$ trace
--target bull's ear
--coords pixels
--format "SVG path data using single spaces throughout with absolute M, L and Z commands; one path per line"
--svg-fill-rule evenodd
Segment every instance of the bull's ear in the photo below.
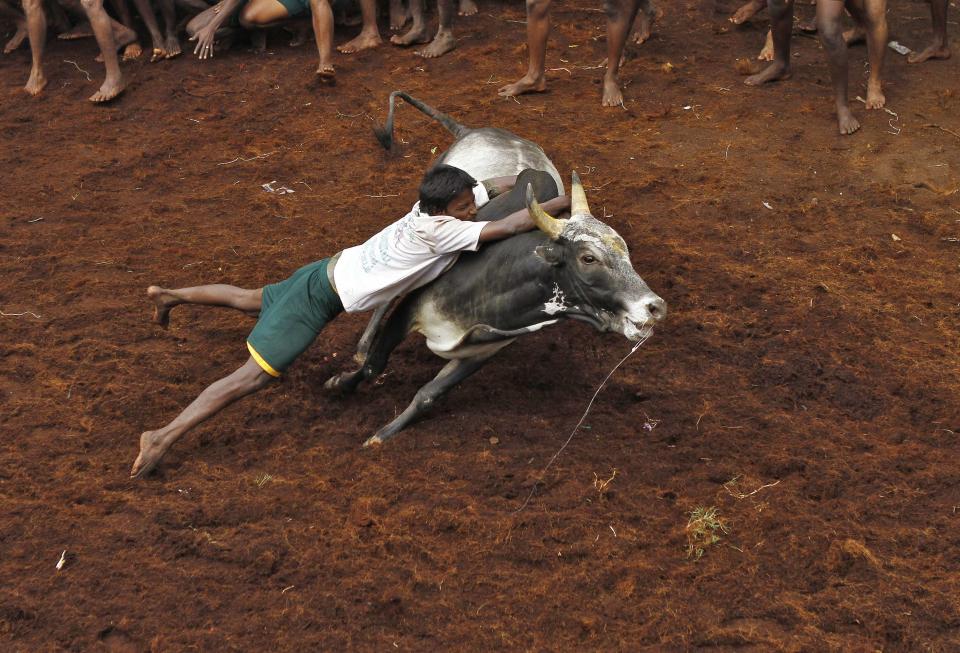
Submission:
M 550 245 L 542 245 L 535 248 L 534 253 L 548 264 L 552 266 L 559 266 L 562 262 L 562 252 L 560 248 Z

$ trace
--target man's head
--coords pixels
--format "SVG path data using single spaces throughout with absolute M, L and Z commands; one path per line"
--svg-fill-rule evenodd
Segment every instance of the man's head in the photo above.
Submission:
M 463 220 L 473 220 L 477 210 L 472 188 L 478 183 L 473 177 L 461 169 L 440 163 L 426 172 L 419 189 L 419 211 L 431 215 L 448 215 Z

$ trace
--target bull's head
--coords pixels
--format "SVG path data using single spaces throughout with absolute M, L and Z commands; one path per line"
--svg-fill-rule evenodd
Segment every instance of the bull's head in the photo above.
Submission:
M 538 228 L 549 236 L 551 243 L 537 248 L 536 254 L 559 270 L 553 296 L 544 304 L 544 311 L 551 315 L 559 313 L 591 323 L 600 331 L 616 331 L 634 342 L 648 335 L 653 325 L 665 317 L 667 310 L 665 301 L 651 290 L 633 268 L 625 241 L 613 229 L 591 215 L 579 176 L 573 171 L 571 195 L 571 218 L 557 219 L 546 213 L 538 204 L 529 185 L 526 192 L 527 207 Z

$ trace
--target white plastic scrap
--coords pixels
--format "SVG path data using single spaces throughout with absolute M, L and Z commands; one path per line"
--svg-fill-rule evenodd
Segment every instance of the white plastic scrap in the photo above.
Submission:
M 64 550 L 61 554 L 60 558 L 56 564 L 56 568 L 58 571 L 62 569 L 65 564 L 66 560 L 65 556 L 66 554 L 66 550 Z
M 272 185 L 278 183 L 276 179 L 272 181 L 261 185 L 263 189 L 267 192 L 272 193 L 276 193 L 280 195 L 289 194 L 295 193 L 295 191 L 285 186 L 281 186 L 275 189 Z
M 901 55 L 909 55 L 912 51 L 909 47 L 905 46 L 894 40 L 888 41 L 888 47 Z
M 772 205 L 765 201 L 762 201 L 762 205 L 769 210 L 773 210 L 773 209 Z

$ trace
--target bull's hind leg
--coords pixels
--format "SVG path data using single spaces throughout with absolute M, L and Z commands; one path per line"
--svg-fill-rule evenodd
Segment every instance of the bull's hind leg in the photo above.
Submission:
M 469 358 L 452 360 L 443 368 L 435 378 L 426 384 L 419 390 L 410 404 L 401 414 L 371 437 L 365 441 L 364 447 L 374 444 L 380 444 L 393 437 L 430 409 L 436 400 L 445 394 L 456 385 L 470 376 L 482 367 L 495 352 Z

